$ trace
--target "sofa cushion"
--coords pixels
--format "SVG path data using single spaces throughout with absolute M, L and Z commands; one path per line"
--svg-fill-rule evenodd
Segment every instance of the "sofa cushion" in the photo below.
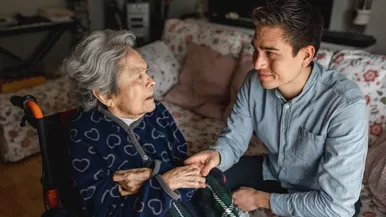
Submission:
M 331 68 L 336 70 L 342 73 L 349 78 L 357 83 L 364 95 L 365 95 L 368 107 L 369 128 L 369 145 L 373 144 L 376 139 L 382 132 L 386 130 L 386 56 L 370 54 L 370 53 L 363 51 L 341 51 L 334 55 L 331 65 Z
M 198 43 L 198 37 L 200 29 L 198 25 L 193 23 L 188 23 L 178 19 L 169 19 L 165 21 L 164 31 L 162 38 L 163 40 L 169 47 L 173 52 L 178 60 L 182 63 L 182 61 L 186 55 L 187 51 L 187 47 L 191 41 L 192 42 Z
M 168 101 L 192 110 L 200 114 L 220 119 L 222 118 L 223 111 L 228 103 L 229 99 L 229 88 L 232 74 L 236 65 L 236 61 L 231 57 L 222 56 L 221 54 L 206 47 L 197 45 L 193 43 L 189 46 L 189 50 L 181 71 L 179 82 L 164 98 Z
M 242 49 L 242 38 L 244 33 L 236 31 L 227 30 L 225 29 L 207 25 L 200 25 L 200 31 L 198 39 L 198 44 L 206 46 L 220 53 L 225 56 L 230 56 L 236 59 L 238 58 Z
M 152 43 L 139 48 L 138 50 L 147 63 L 149 67 L 148 74 L 156 81 L 155 90 L 155 97 L 159 98 L 165 95 L 178 81 L 179 71 L 181 67 L 180 63 L 166 44 L 162 41 L 156 41 Z

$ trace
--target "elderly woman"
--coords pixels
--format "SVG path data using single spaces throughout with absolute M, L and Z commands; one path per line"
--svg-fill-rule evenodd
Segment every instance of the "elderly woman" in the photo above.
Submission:
M 79 102 L 80 110 L 73 118 L 69 132 L 70 150 L 72 160 L 74 179 L 82 200 L 83 209 L 93 216 L 174 216 L 170 212 L 171 208 L 177 209 L 177 204 L 188 203 L 196 189 L 205 187 L 206 178 L 201 176 L 201 169 L 199 165 L 183 166 L 182 162 L 186 158 L 187 146 L 183 137 L 171 115 L 163 105 L 153 99 L 155 81 L 147 73 L 148 65 L 137 51 L 133 49 L 135 37 L 131 32 L 106 30 L 95 32 L 83 40 L 76 48 L 72 55 L 64 61 L 63 68 L 66 73 L 74 95 Z M 226 206 L 224 212 L 232 213 L 235 209 Z M 196 205 L 202 202 L 196 200 Z

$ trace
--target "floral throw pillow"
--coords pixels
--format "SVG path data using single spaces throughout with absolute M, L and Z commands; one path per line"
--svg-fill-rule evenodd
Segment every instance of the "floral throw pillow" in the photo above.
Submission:
M 157 41 L 142 47 L 138 49 L 139 52 L 148 64 L 149 68 L 148 74 L 156 81 L 155 90 L 155 98 L 159 98 L 165 95 L 169 90 L 172 86 L 178 82 L 178 78 L 179 72 L 181 65 L 167 45 L 162 41 Z
M 315 61 L 322 65 L 323 67 L 328 68 L 330 67 L 330 64 L 332 60 L 333 55 L 334 55 L 333 51 L 325 49 L 320 49 L 314 58 L 314 62 Z
M 241 32 L 229 30 L 224 29 L 213 26 L 207 25 L 200 25 L 200 31 L 198 40 L 199 40 L 198 44 L 203 45 L 212 49 L 213 50 L 218 52 L 225 56 L 230 56 L 236 59 L 238 58 L 242 49 L 243 42 L 242 37 L 245 34 Z
M 366 102 L 368 106 L 369 132 L 370 146 L 382 132 L 386 130 L 386 56 L 370 54 L 370 53 L 363 51 L 341 51 L 334 55 L 331 65 L 331 68 L 340 72 L 352 80 L 356 82 L 361 89 L 366 99 Z
M 187 48 L 190 42 L 195 42 L 197 45 L 198 37 L 200 29 L 198 25 L 193 23 L 188 23 L 178 19 L 167 19 L 165 23 L 162 40 L 168 45 L 171 50 L 175 55 L 177 59 L 181 62 L 187 53 Z

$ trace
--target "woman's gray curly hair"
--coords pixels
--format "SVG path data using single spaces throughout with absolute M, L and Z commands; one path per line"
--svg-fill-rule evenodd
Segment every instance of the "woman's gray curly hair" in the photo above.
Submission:
M 62 67 L 63 72 L 67 75 L 70 91 L 72 92 L 75 99 L 84 111 L 87 111 L 97 106 L 99 102 L 97 98 L 93 95 L 93 89 L 97 90 L 100 94 L 108 96 L 119 93 L 118 83 L 117 79 L 122 68 L 119 62 L 123 57 L 127 55 L 128 50 L 134 46 L 136 37 L 131 32 L 123 30 L 118 31 L 108 30 L 101 31 L 96 31 L 83 39 L 76 47 L 72 54 L 64 60 Z

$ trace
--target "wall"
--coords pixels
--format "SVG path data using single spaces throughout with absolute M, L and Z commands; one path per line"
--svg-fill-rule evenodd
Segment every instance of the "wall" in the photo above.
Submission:
M 366 34 L 372 35 L 378 40 L 372 51 L 375 53 L 386 54 L 386 28 L 384 28 L 385 23 L 386 19 L 385 12 L 386 4 L 386 0 L 373 0 L 372 11 L 370 21 L 366 29 Z M 334 2 L 332 18 L 331 17 L 330 29 L 338 31 L 350 31 L 350 27 L 353 19 L 352 14 L 353 3 L 356 1 L 350 0 L 335 0 Z
M 193 13 L 195 13 L 196 9 L 196 0 L 173 0 L 170 5 L 169 10 L 169 17 L 176 18 L 184 14 Z
M 22 13 L 24 15 L 34 15 L 39 7 L 55 7 L 66 8 L 66 0 L 9 0 L 11 1 L 4 0 L 0 0 L 5 2 L 7 4 L 1 3 L 0 12 L 0 16 L 11 16 L 18 12 Z M 5 37 L 0 38 L 0 46 L 4 47 L 22 58 L 26 58 L 38 44 L 47 33 L 45 32 L 38 33 L 31 33 L 22 35 Z M 69 54 L 71 50 L 70 44 L 71 42 L 71 37 L 69 33 L 65 33 L 53 47 L 44 60 L 45 67 L 48 72 L 55 71 L 65 56 Z M 1 54 L 0 55 L 0 69 L 6 66 L 15 64 L 15 61 Z

